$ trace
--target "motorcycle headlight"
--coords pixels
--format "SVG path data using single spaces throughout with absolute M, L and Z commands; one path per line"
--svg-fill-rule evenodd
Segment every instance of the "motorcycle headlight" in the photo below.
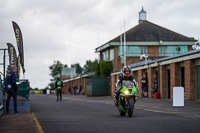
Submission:
M 125 95 L 129 94 L 129 92 L 130 91 L 126 90 L 124 92 Z

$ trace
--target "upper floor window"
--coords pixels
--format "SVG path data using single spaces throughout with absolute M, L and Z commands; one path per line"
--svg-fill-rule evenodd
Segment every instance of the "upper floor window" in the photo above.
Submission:
M 147 47 L 145 46 L 126 46 L 126 56 L 139 56 L 143 54 L 147 54 Z M 121 54 L 121 46 L 118 46 L 118 56 L 125 56 L 124 55 L 124 46 L 122 46 L 122 55 Z
M 168 53 L 166 52 L 168 51 L 167 46 L 163 46 L 159 47 L 159 56 L 167 56 Z
M 114 49 L 110 49 L 110 58 L 108 59 L 113 60 L 114 60 Z
M 138 51 L 139 47 L 137 46 L 127 46 L 127 54 L 125 55 L 130 56 L 139 56 L 139 52 Z
M 160 47 L 159 48 L 159 56 L 172 56 L 177 54 L 181 54 L 187 52 L 188 50 L 188 46 L 162 46 Z
M 143 54 L 147 54 L 147 47 L 145 46 L 141 46 L 139 47 L 139 51 L 140 53 L 138 54 L 142 55 Z
M 103 60 L 106 61 L 113 60 L 114 58 L 114 49 L 109 49 L 105 50 L 103 53 L 102 51 Z
M 120 45 L 119 47 L 118 45 L 118 56 L 124 56 L 124 46 L 122 46 L 122 50 Z M 127 47 L 126 50 L 127 52 Z

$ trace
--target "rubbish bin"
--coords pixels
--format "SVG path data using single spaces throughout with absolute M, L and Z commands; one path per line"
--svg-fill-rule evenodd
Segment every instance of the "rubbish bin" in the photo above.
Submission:
M 27 99 L 29 98 L 29 87 L 28 80 L 19 80 L 17 83 L 18 91 L 17 95 Z
M 50 94 L 50 90 L 46 90 L 46 94 Z

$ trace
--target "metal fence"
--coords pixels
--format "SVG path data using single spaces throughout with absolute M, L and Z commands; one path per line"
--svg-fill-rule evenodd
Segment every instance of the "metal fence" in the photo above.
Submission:
M 4 107 L 3 104 L 3 92 L 2 86 L 1 82 L 2 84 L 1 79 L 1 74 L 0 77 L 0 115 L 2 115 Z

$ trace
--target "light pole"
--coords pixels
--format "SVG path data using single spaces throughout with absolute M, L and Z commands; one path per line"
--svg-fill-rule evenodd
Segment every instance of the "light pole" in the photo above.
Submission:
M 125 19 L 124 21 L 124 66 L 126 66 L 126 38 L 125 25 Z

